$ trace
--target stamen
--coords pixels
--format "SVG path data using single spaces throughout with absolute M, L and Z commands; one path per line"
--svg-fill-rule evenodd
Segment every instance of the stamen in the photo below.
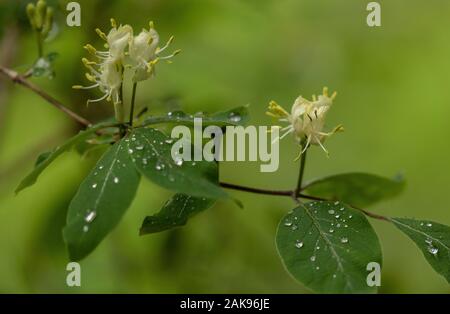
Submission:
M 105 94 L 105 95 L 98 99 L 92 100 L 88 100 L 87 103 L 88 104 L 90 103 L 99 102 L 105 99 L 109 96 L 109 94 Z
M 96 32 L 99 36 L 101 38 L 106 41 L 107 41 L 107 37 L 105 33 L 104 33 L 98 28 L 96 28 L 95 32 L 96 30 Z
M 162 48 L 158 48 L 156 52 L 156 54 L 158 54 L 162 52 L 167 49 L 172 42 L 173 42 L 174 38 L 174 36 L 171 36 L 167 42 Z

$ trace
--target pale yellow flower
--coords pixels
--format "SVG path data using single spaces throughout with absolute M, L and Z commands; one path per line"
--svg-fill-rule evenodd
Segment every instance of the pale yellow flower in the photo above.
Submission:
M 311 101 L 300 96 L 295 100 L 290 113 L 285 110 L 274 101 L 271 102 L 267 114 L 278 119 L 281 122 L 290 123 L 280 131 L 285 132 L 280 136 L 280 140 L 292 132 L 297 140 L 303 147 L 301 154 L 311 145 L 319 145 L 327 154 L 328 152 L 323 144 L 326 138 L 339 131 L 343 131 L 343 127 L 339 125 L 330 132 L 324 132 L 325 118 L 336 96 L 336 92 L 329 96 L 327 87 L 325 87 L 322 94 L 317 97 L 314 95 Z

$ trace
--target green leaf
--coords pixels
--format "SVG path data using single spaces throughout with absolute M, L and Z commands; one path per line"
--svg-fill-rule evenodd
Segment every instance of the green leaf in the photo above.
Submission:
M 394 223 L 396 227 L 406 234 L 409 238 L 413 240 L 422 252 L 426 259 L 437 273 L 441 274 L 450 284 L 450 227 L 445 225 L 429 221 L 401 218 L 390 218 L 390 221 Z
M 157 130 L 149 128 L 140 128 L 133 130 L 129 144 L 128 150 L 138 170 L 146 177 L 157 184 L 161 186 L 179 193 L 200 197 L 217 198 L 229 197 L 218 185 L 218 168 L 216 162 L 200 161 L 182 161 L 181 157 L 176 163 L 171 155 L 172 144 L 174 141 L 161 132 Z
M 367 293 L 376 292 L 376 287 L 369 287 L 366 282 L 367 275 L 369 274 L 366 270 L 367 264 L 373 262 L 382 263 L 382 255 L 380 245 L 377 236 L 364 215 L 355 209 L 338 202 L 328 202 L 320 201 L 302 204 L 282 218 L 277 230 L 276 241 L 278 251 L 288 272 L 296 279 L 310 289 L 320 293 Z
M 50 53 L 44 57 L 38 59 L 34 65 L 32 69 L 32 75 L 36 77 L 40 77 L 44 76 L 49 78 L 53 78 L 54 76 L 53 64 L 59 55 L 55 52 L 51 52 L 53 53 Z
M 142 235 L 164 231 L 176 227 L 184 226 L 191 217 L 213 206 L 215 200 L 182 194 L 176 194 L 166 202 L 160 212 L 152 216 L 146 217 L 140 229 L 140 235 Z
M 52 152 L 50 150 L 49 152 L 45 152 L 40 154 L 37 158 L 35 162 L 35 167 L 37 167 L 43 162 L 44 162 L 51 156 Z
M 188 125 L 194 125 L 194 118 L 202 118 L 202 126 L 214 125 L 220 127 L 230 125 L 247 125 L 249 118 L 248 110 L 246 106 L 241 106 L 233 109 L 222 112 L 215 113 L 210 115 L 201 113 L 193 115 L 190 115 L 181 111 L 176 111 L 168 113 L 166 116 L 153 116 L 148 118 L 144 120 L 143 125 L 157 124 L 164 123 L 170 123 Z
M 81 132 L 67 141 L 66 143 L 56 148 L 51 152 L 47 152 L 40 155 L 36 160 L 35 167 L 30 174 L 23 179 L 18 186 L 15 191 L 16 194 L 28 187 L 34 184 L 42 172 L 58 157 L 65 152 L 69 151 L 74 146 L 90 137 L 93 133 L 105 127 L 105 124 L 99 124 Z
M 405 182 L 401 179 L 390 179 L 366 173 L 349 173 L 330 176 L 313 181 L 309 183 L 304 187 L 302 192 L 305 194 L 335 200 L 339 200 L 357 207 L 366 207 L 382 200 L 392 198 L 400 194 L 404 190 Z
M 70 259 L 75 261 L 80 260 L 89 254 L 118 223 L 133 200 L 140 180 L 140 176 L 131 160 L 127 151 L 127 143 L 123 139 L 108 150 L 99 161 L 93 170 L 81 184 L 77 193 L 70 204 L 67 217 L 67 223 L 63 231 L 63 236 L 69 251 Z

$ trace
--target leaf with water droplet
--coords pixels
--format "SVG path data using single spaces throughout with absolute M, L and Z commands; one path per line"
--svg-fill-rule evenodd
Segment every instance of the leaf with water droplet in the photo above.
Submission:
M 35 183 L 40 175 L 57 157 L 73 148 L 74 146 L 90 137 L 93 133 L 111 124 L 112 123 L 102 123 L 82 131 L 62 145 L 54 149 L 53 151 L 41 154 L 38 158 L 35 164 L 35 167 L 30 174 L 29 174 L 22 180 L 18 186 L 15 191 L 16 194 Z
M 64 239 L 68 249 L 71 260 L 80 260 L 89 254 L 118 223 L 133 200 L 139 183 L 140 176 L 129 156 L 127 149 L 126 137 L 113 146 L 105 153 L 91 172 L 81 184 L 77 193 L 70 203 L 68 212 L 66 225 L 63 231 Z M 123 163 L 127 167 L 122 167 Z
M 364 173 L 347 173 L 345 174 L 334 175 L 314 180 L 306 184 L 302 191 L 302 193 L 328 199 L 332 199 L 342 201 L 348 204 L 359 207 L 366 207 L 380 201 L 395 197 L 401 193 L 405 186 L 405 182 L 402 178 L 390 179 L 375 175 Z
M 276 241 L 278 252 L 288 272 L 296 279 L 310 289 L 320 293 L 372 293 L 377 291 L 376 287 L 368 287 L 366 280 L 367 274 L 366 267 L 368 263 L 373 262 L 382 263 L 382 257 L 381 248 L 376 234 L 364 215 L 358 211 L 341 203 L 325 202 L 318 201 L 299 205 L 299 206 L 282 218 L 277 230 Z M 344 207 L 343 213 L 350 214 L 354 217 L 348 222 L 348 228 L 333 229 L 332 226 L 342 223 L 342 217 L 338 218 L 334 215 L 330 214 L 328 210 L 338 211 Z M 296 216 L 298 228 L 294 230 L 285 223 L 294 221 Z
M 249 115 L 248 110 L 246 106 L 240 106 L 227 111 L 219 112 L 212 114 L 190 115 L 180 111 L 170 112 L 172 113 L 162 116 L 151 116 L 144 120 L 143 125 L 151 125 L 165 123 L 170 123 L 186 125 L 193 125 L 194 121 L 194 118 L 202 118 L 202 122 L 203 126 L 207 126 L 212 125 L 221 127 L 229 125 L 242 126 L 247 124 L 249 119 Z
M 428 221 L 423 221 L 414 219 L 400 218 L 390 218 L 389 220 L 412 240 L 413 240 L 422 252 L 426 259 L 436 272 L 442 275 L 450 284 L 450 226 Z
M 140 231 L 140 235 L 142 235 L 164 231 L 176 227 L 184 226 L 191 217 L 213 206 L 215 202 L 215 200 L 207 198 L 190 196 L 183 194 L 175 194 L 171 199 L 166 202 L 161 210 L 156 214 L 151 216 L 147 216 L 143 222 Z
M 218 185 L 218 168 L 216 162 L 200 161 L 196 161 L 195 166 L 190 162 L 185 162 L 179 157 L 174 159 L 171 154 L 172 144 L 166 144 L 168 137 L 160 131 L 150 128 L 139 128 L 132 131 L 132 136 L 136 137 L 136 141 L 130 141 L 128 149 L 135 151 L 132 155 L 135 164 L 138 170 L 146 177 L 155 183 L 163 187 L 179 193 L 195 196 L 214 198 L 224 198 L 228 197 L 227 193 Z M 137 147 L 143 148 L 137 151 Z

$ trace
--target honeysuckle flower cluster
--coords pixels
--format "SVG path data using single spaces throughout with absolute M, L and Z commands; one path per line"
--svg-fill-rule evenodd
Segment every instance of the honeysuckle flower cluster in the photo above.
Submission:
M 75 89 L 86 89 L 99 88 L 103 95 L 100 99 L 88 100 L 88 103 L 101 101 L 104 100 L 111 101 L 115 104 L 121 103 L 121 92 L 125 69 L 131 69 L 133 72 L 133 82 L 136 83 L 150 78 L 155 72 L 155 65 L 161 60 L 169 60 L 181 51 L 177 50 L 170 55 L 166 56 L 160 55 L 170 44 L 173 40 L 173 35 L 164 47 L 158 48 L 159 36 L 157 32 L 154 28 L 153 22 L 149 22 L 149 30 L 144 29 L 136 36 L 133 35 L 133 28 L 129 25 L 118 25 L 114 19 L 111 19 L 111 29 L 107 35 L 99 29 L 95 29 L 97 33 L 105 42 L 106 51 L 99 51 L 89 44 L 84 47 L 96 60 L 92 61 L 85 58 L 82 59 L 83 63 L 88 70 L 86 77 L 93 85 L 85 87 L 78 85 L 74 86 Z
M 326 115 L 332 104 L 337 94 L 335 91 L 330 97 L 328 93 L 328 88 L 324 87 L 322 94 L 317 97 L 313 94 L 312 101 L 306 99 L 300 96 L 295 100 L 290 113 L 274 101 L 270 102 L 268 110 L 266 114 L 275 118 L 282 122 L 290 124 L 281 129 L 282 135 L 278 138 L 281 139 L 289 134 L 293 133 L 295 138 L 302 146 L 302 150 L 300 155 L 304 153 L 307 148 L 311 145 L 319 145 L 328 155 L 328 152 L 323 144 L 326 139 L 337 132 L 343 131 L 342 125 L 339 125 L 330 132 L 323 132 Z

